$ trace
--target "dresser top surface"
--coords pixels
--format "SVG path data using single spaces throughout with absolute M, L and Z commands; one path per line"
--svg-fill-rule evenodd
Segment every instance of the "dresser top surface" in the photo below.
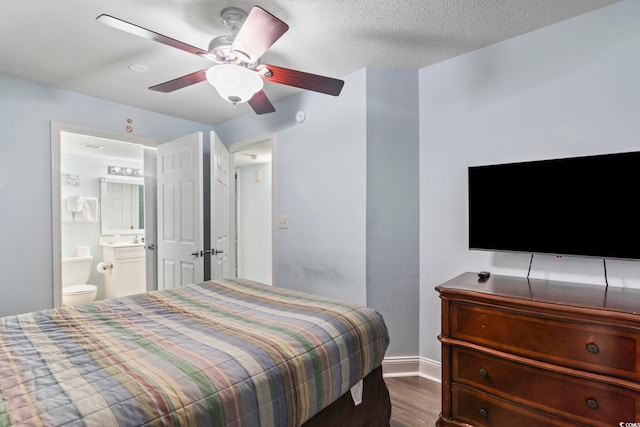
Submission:
M 640 289 L 618 287 L 614 286 L 595 285 L 538 279 L 529 279 L 523 277 L 492 275 L 487 280 L 481 280 L 476 273 L 466 272 L 436 287 L 437 291 L 442 295 L 458 294 L 462 295 L 481 294 L 490 296 L 535 302 L 604 310 L 636 315 L 640 315 Z

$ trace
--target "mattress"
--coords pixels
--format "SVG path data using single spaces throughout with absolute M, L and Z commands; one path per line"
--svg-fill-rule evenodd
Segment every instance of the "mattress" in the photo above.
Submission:
M 195 425 L 200 426 L 299 426 L 346 393 L 365 376 L 380 366 L 389 342 L 388 332 L 382 316 L 374 310 L 347 302 L 269 286 L 241 279 L 230 279 L 202 283 L 166 290 L 0 318 L 0 425 L 93 426 Z

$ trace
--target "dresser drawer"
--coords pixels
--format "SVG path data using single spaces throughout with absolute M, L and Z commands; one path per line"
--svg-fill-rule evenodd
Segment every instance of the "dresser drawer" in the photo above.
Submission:
M 450 337 L 503 351 L 555 364 L 612 375 L 627 379 L 640 380 L 640 365 L 638 336 L 634 333 L 621 329 L 575 321 L 567 321 L 509 312 L 465 303 L 452 303 L 450 315 L 451 327 Z
M 461 385 L 454 385 L 452 390 L 453 400 L 452 416 L 456 420 L 465 422 L 475 426 L 502 427 L 508 426 L 529 427 L 576 426 L 583 425 L 561 419 L 517 405 L 507 401 L 477 391 Z
M 452 381 L 465 384 L 489 393 L 529 407 L 587 424 L 599 426 L 609 426 L 616 425 L 622 420 L 633 420 L 640 419 L 640 394 L 628 389 L 573 376 L 565 375 L 487 355 L 467 349 L 454 347 L 452 351 Z

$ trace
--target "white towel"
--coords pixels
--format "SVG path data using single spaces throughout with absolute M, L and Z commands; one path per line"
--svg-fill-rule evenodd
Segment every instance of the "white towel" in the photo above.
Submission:
M 82 201 L 82 208 L 80 212 L 74 212 L 74 222 L 98 222 L 98 199 L 94 198 L 86 197 L 81 199 Z
M 66 205 L 66 209 L 70 212 L 78 212 L 82 211 L 83 205 L 82 199 L 80 195 L 81 194 L 72 194 L 74 195 L 69 195 L 67 198 Z
M 61 213 L 61 221 L 64 222 L 73 222 L 74 218 L 73 217 L 73 213 L 67 209 L 67 197 L 62 196 Z

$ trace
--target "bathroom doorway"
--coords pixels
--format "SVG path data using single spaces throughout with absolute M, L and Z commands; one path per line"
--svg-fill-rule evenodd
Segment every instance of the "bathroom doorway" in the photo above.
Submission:
M 271 285 L 275 283 L 274 220 L 274 196 L 273 192 L 274 172 L 273 154 L 274 148 L 274 140 L 272 136 L 267 136 L 231 145 L 230 150 L 234 157 L 236 205 L 236 226 L 235 230 L 236 248 L 236 277 L 240 277 Z
M 156 231 L 155 212 L 156 198 L 155 175 L 155 148 L 157 141 L 124 134 L 119 134 L 60 123 L 52 122 L 52 170 L 61 172 L 52 174 L 53 216 L 53 284 L 54 306 L 62 306 L 62 259 L 86 256 L 94 258 L 88 283 L 98 286 L 96 299 L 103 299 L 107 294 L 105 287 L 106 274 L 101 274 L 99 265 L 103 260 L 103 243 L 119 241 L 142 243 L 143 265 L 146 290 L 155 288 L 157 269 L 154 259 L 155 252 L 148 250 L 148 245 L 154 245 Z M 80 198 L 85 201 L 102 200 L 101 192 L 107 191 L 108 185 L 130 189 L 127 204 L 119 197 L 113 197 L 114 205 L 108 212 L 119 212 L 118 217 L 105 222 L 102 216 L 102 203 L 96 203 L 97 211 L 74 212 L 66 202 Z M 153 205 L 153 210 L 144 208 Z

